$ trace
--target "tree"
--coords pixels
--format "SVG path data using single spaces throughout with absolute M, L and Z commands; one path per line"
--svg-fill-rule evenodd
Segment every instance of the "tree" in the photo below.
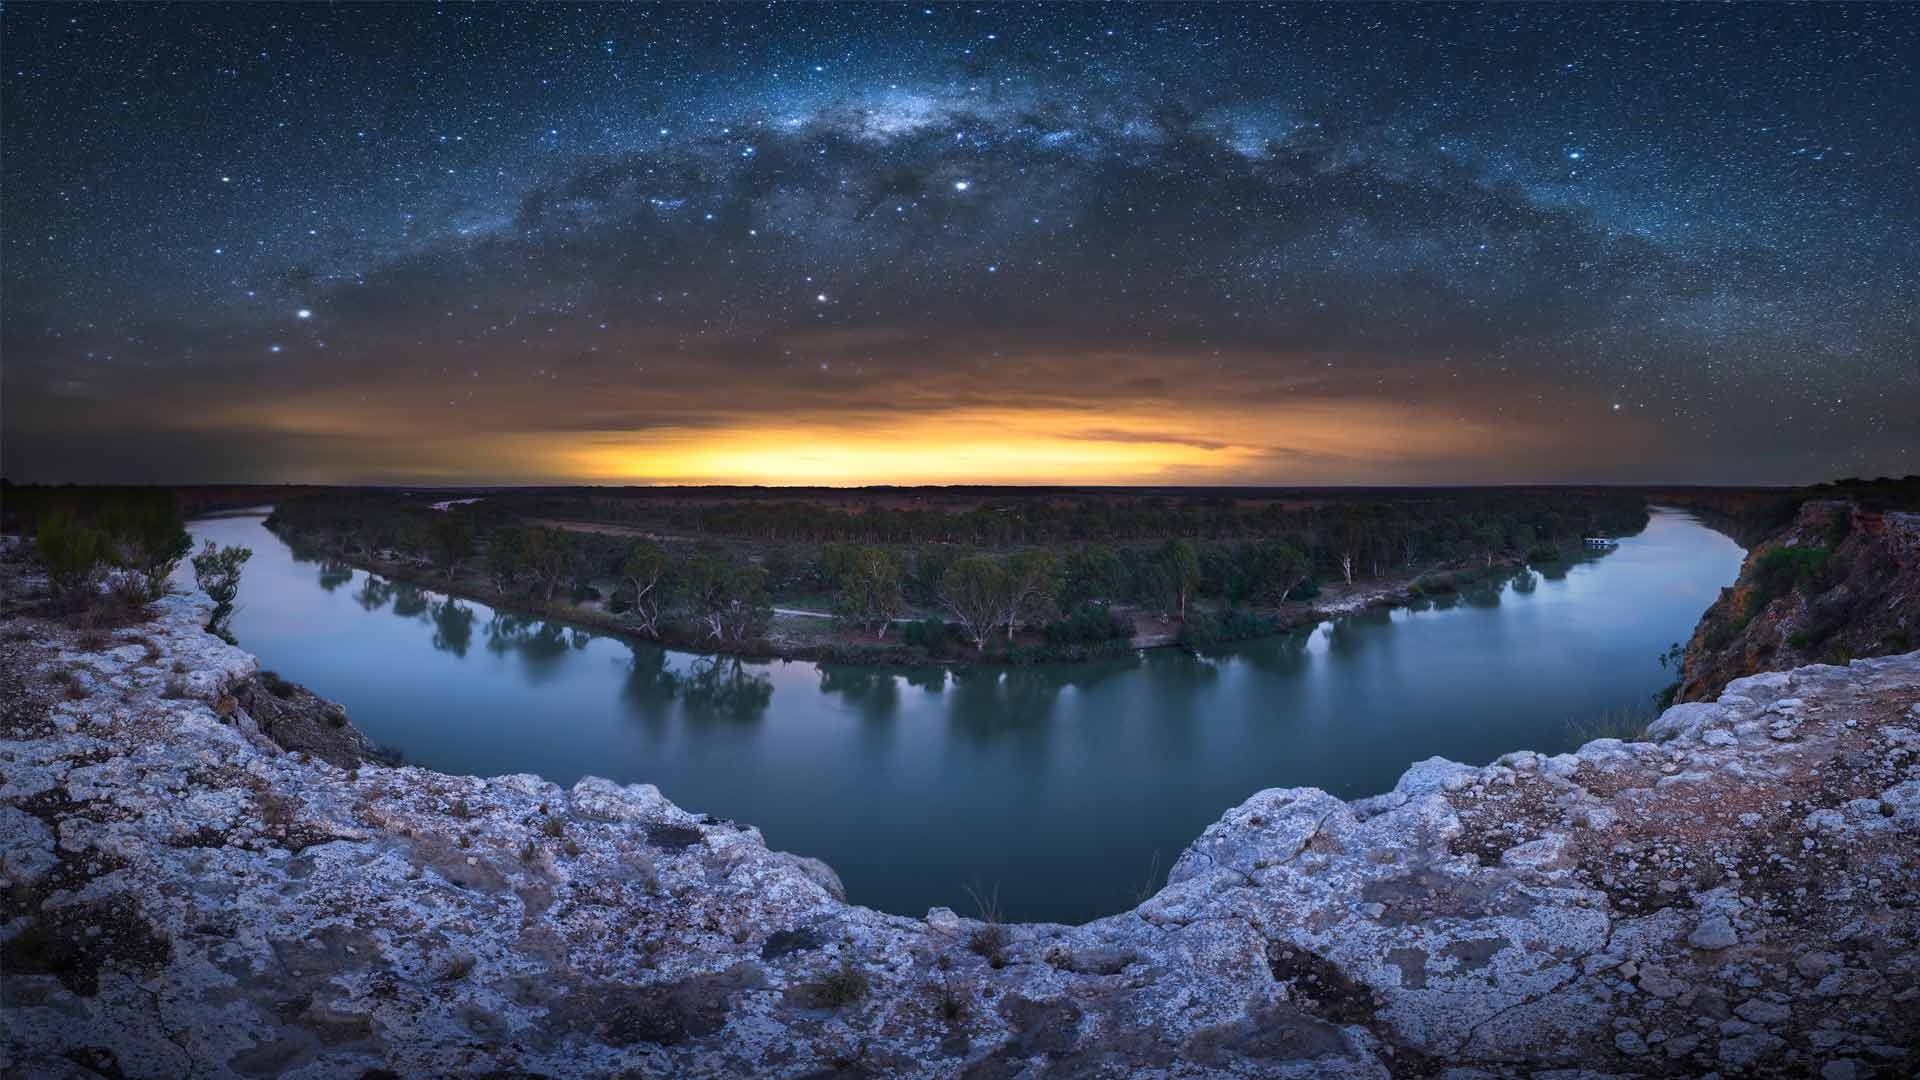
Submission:
M 1188 597 L 1200 579 L 1200 567 L 1198 557 L 1191 543 L 1185 539 L 1176 537 L 1166 540 L 1156 552 L 1155 565 L 1161 573 L 1170 597 L 1176 598 L 1180 620 L 1185 621 Z
M 947 571 L 959 557 L 959 553 L 952 545 L 940 544 L 923 544 L 915 552 L 911 585 L 917 601 L 929 604 L 939 604 L 942 584 Z
M 630 613 L 645 634 L 656 637 L 665 592 L 664 581 L 669 565 L 665 550 L 650 541 L 639 541 L 629 547 L 619 569 L 621 578 L 634 589 L 634 597 Z
M 684 574 L 683 598 L 689 612 L 707 627 L 710 637 L 723 643 L 749 640 L 763 632 L 771 614 L 760 572 L 714 554 L 701 554 L 689 561 Z
M 1334 553 L 1346 584 L 1352 586 L 1355 561 L 1368 539 L 1368 534 L 1363 524 L 1354 518 L 1349 517 L 1342 520 L 1335 528 L 1333 537 Z
M 503 592 L 510 591 L 525 563 L 523 535 L 518 529 L 502 528 L 493 531 L 488 538 L 486 553 L 486 566 L 488 575 L 496 587 Z
M 1049 621 L 1057 615 L 1055 578 L 1056 560 L 1051 550 L 1043 548 L 1030 548 L 1014 554 L 1008 561 L 1007 572 L 1010 584 L 1007 608 L 1004 618 L 1010 642 L 1017 624 Z
M 882 639 L 893 619 L 905 609 L 905 601 L 901 587 L 901 573 L 899 565 L 887 551 L 872 546 L 859 549 L 840 575 L 841 583 L 835 606 L 836 615 L 865 629 L 874 630 Z
M 169 579 L 181 560 L 192 551 L 192 540 L 186 529 L 176 501 L 170 493 L 156 491 L 118 496 L 101 511 L 100 524 L 111 539 L 116 562 L 144 577 L 148 599 L 156 600 L 165 595 Z
M 1077 607 L 1087 602 L 1107 606 L 1121 590 L 1125 579 L 1125 567 L 1111 547 L 1096 544 L 1083 547 L 1069 555 L 1065 560 L 1062 589 L 1063 599 L 1067 607 Z
M 1472 534 L 1474 546 L 1483 555 L 1485 566 L 1490 568 L 1496 553 L 1500 548 L 1504 540 L 1504 533 L 1495 523 L 1487 522 L 1475 527 Z
M 978 651 L 983 651 L 985 640 L 993 633 L 1008 610 L 1013 589 L 1012 578 L 1001 564 L 991 557 L 976 555 L 957 560 L 942 577 L 940 601 L 952 612 Z
M 252 552 L 249 548 L 238 546 L 221 547 L 208 539 L 200 553 L 194 555 L 191 561 L 196 580 L 200 587 L 215 603 L 215 609 L 207 625 L 208 630 L 226 637 L 222 627 L 232 608 L 232 602 L 237 595 L 243 566 L 251 558 Z
M 1276 604 L 1280 603 L 1310 575 L 1312 565 L 1305 553 L 1289 541 L 1269 537 L 1249 546 L 1245 555 L 1246 569 L 1250 591 L 1253 596 Z
M 428 528 L 428 541 L 434 561 L 442 570 L 448 580 L 452 579 L 461 561 L 470 553 L 472 542 L 472 532 L 464 516 L 452 510 L 443 511 Z
M 563 531 L 533 525 L 523 532 L 523 562 L 533 575 L 536 584 L 542 588 L 542 598 L 549 603 L 558 586 L 565 578 L 570 562 L 567 549 L 568 540 Z
M 47 570 L 50 585 L 57 596 L 71 596 L 92 582 L 97 568 L 109 553 L 107 537 L 103 532 L 81 524 L 70 510 L 61 510 L 39 517 L 36 532 L 36 547 Z

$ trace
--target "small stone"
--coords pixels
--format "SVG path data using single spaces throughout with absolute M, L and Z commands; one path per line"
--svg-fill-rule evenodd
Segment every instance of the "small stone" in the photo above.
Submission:
M 1616 1033 L 1613 1040 L 1615 1046 L 1621 1053 L 1635 1057 L 1642 1056 L 1648 1053 L 1648 1046 L 1644 1039 L 1638 1034 L 1630 1030 Z
M 1811 980 L 1818 980 L 1833 972 L 1839 965 L 1838 957 L 1831 953 L 1816 951 L 1808 951 L 1796 956 L 1793 962 L 1795 970 L 1802 976 Z
M 1840 1059 L 1824 1064 L 1820 1073 L 1822 1080 L 1856 1080 L 1858 1069 L 1856 1063 L 1850 1059 Z
M 1730 947 L 1738 942 L 1738 936 L 1730 920 L 1725 915 L 1713 915 L 1703 920 L 1687 938 L 1688 943 L 1695 948 L 1710 951 L 1720 950 Z

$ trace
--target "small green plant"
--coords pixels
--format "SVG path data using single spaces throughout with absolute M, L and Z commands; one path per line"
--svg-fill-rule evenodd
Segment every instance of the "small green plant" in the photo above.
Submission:
M 541 822 L 541 830 L 543 834 L 551 838 L 561 838 L 565 832 L 564 824 L 560 818 L 553 816 L 548 816 Z

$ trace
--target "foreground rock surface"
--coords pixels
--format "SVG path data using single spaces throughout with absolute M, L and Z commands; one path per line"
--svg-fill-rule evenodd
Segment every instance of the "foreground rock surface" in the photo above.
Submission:
M 1512 754 L 1483 769 L 1433 759 L 1411 768 L 1391 794 L 1351 804 L 1310 788 L 1262 790 L 1207 829 L 1174 866 L 1168 886 L 1132 911 L 1080 927 L 984 924 L 939 908 L 920 920 L 848 905 L 830 868 L 765 846 L 756 829 L 683 811 L 652 788 L 589 779 L 566 790 L 528 775 L 478 779 L 359 763 L 338 739 L 308 753 L 277 747 L 235 692 L 255 675 L 252 657 L 204 633 L 201 603 L 173 596 L 132 639 L 86 649 L 29 619 L 0 626 L 5 731 L 0 733 L 0 981 L 5 1075 L 25 1077 L 758 1076 L 1195 1076 L 1584 1075 L 1911 1075 L 1920 1031 L 1920 653 L 1739 679 L 1718 700 L 1669 709 L 1647 743 L 1594 742 L 1573 755 Z

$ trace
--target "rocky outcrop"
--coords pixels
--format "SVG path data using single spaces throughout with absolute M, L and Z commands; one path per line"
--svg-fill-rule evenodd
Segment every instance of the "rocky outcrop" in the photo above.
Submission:
M 1677 700 L 1711 699 L 1733 679 L 1763 671 L 1781 670 L 1815 662 L 1844 663 L 1853 658 L 1903 653 L 1920 646 L 1920 513 L 1863 509 L 1851 500 L 1815 499 L 1803 502 L 1790 523 L 1750 549 L 1736 583 L 1725 590 L 1703 616 L 1686 648 Z
M 1654 726 L 1655 742 L 1600 741 L 1559 757 L 1517 752 L 1481 769 L 1434 759 L 1412 767 L 1389 794 L 1350 804 L 1311 788 L 1263 790 L 1227 813 L 1184 852 L 1164 889 L 1134 910 L 1082 926 L 986 924 L 940 908 L 918 919 L 848 905 L 830 868 L 767 848 L 754 828 L 681 810 L 652 787 L 587 779 L 567 790 L 528 775 L 480 779 L 365 763 L 343 768 L 249 732 L 235 688 L 256 674 L 253 658 L 202 632 L 205 610 L 175 596 L 127 643 L 85 650 L 45 624 L 17 618 L 0 627 L 5 733 L 0 748 L 0 996 L 8 1077 L 834 1076 L 1207 1076 L 1574 1075 L 1910 1075 L 1920 1031 L 1920 653 L 1739 679 L 1715 702 L 1675 706 Z

